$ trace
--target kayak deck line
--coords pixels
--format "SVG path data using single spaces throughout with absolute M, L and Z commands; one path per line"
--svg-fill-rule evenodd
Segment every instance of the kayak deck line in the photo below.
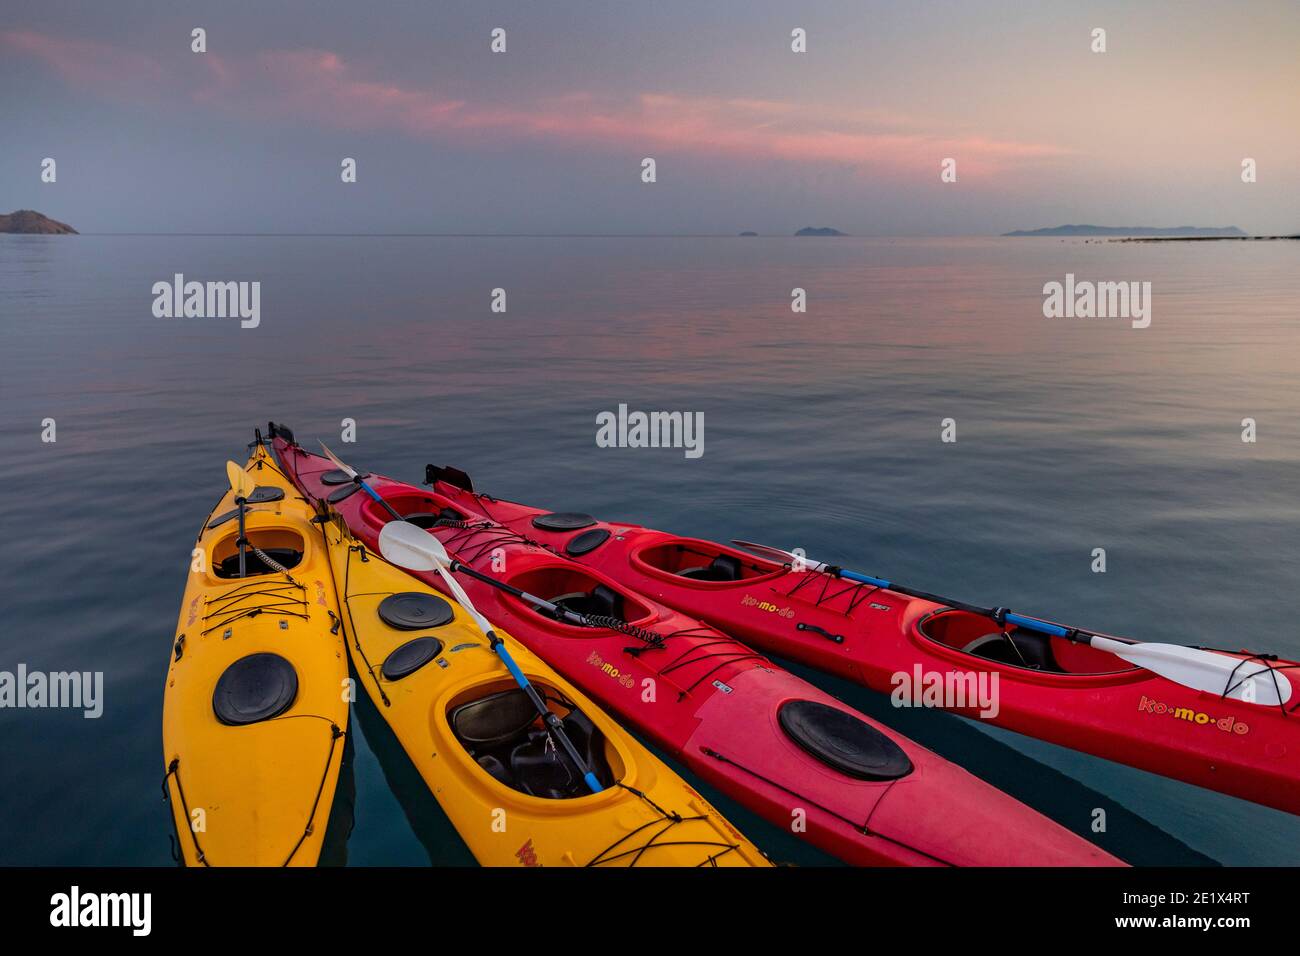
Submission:
M 239 585 L 226 592 L 208 599 L 203 621 L 207 622 L 219 618 L 200 633 L 205 634 L 245 617 L 250 617 L 262 614 L 282 614 L 308 620 L 306 587 L 290 580 L 289 582 L 255 581 Z M 292 589 L 302 593 L 303 597 L 297 600 L 291 599 Z

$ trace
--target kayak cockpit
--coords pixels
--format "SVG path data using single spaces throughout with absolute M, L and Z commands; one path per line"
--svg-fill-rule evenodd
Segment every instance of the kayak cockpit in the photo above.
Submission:
M 245 577 L 274 573 L 279 573 L 280 569 L 288 570 L 302 563 L 305 551 L 303 537 L 293 530 L 278 528 L 248 530 L 246 537 L 249 546 L 245 552 Z M 212 572 L 216 577 L 227 579 L 240 577 L 240 560 L 237 533 L 225 536 L 212 550 L 211 561 Z M 281 567 L 274 568 L 265 563 L 257 552 L 258 550 Z
M 1011 626 L 1001 629 L 987 617 L 962 610 L 944 609 L 927 616 L 918 623 L 918 631 L 922 636 L 961 653 L 1003 666 L 1060 674 L 1100 674 L 1134 670 L 1134 666 L 1110 653 L 1062 638 Z
M 447 720 L 455 739 L 483 772 L 510 789 L 541 799 L 572 799 L 591 795 L 582 770 L 577 768 L 544 725 L 535 705 L 523 689 L 495 684 L 474 687 L 472 694 L 458 696 L 447 708 Z M 554 687 L 532 677 L 532 684 L 559 720 L 565 734 L 604 788 L 612 785 L 624 772 L 615 752 L 594 722 Z
M 619 620 L 633 623 L 650 618 L 653 613 L 649 607 L 626 592 L 619 591 L 592 575 L 576 567 L 550 566 L 533 569 L 510 578 L 509 583 L 514 587 L 541 598 L 566 610 L 587 616 L 615 618 Z M 557 620 L 550 612 L 536 605 L 527 604 L 531 610 L 549 620 Z
M 709 583 L 731 583 L 745 581 L 777 573 L 783 570 L 782 566 L 745 553 L 705 541 L 686 538 L 675 538 L 635 550 L 629 557 L 633 565 L 661 576 L 668 576 Z

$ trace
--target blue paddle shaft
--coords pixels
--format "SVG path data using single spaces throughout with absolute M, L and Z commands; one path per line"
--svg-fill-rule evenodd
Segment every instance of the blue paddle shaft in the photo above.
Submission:
M 1071 632 L 1066 628 L 1019 614 L 1008 612 L 1005 616 L 1006 621 L 1027 629 L 1063 638 L 1069 637 Z
M 358 476 L 355 476 L 353 480 L 375 501 L 383 506 L 393 518 L 400 521 L 405 519 L 384 499 L 366 482 Z
M 889 581 L 854 572 L 840 569 L 839 576 L 843 578 L 885 589 L 890 589 L 892 585 Z
M 549 714 L 549 709 L 542 700 L 506 648 L 504 643 L 495 633 L 491 632 L 487 635 L 493 648 L 521 689 L 528 693 L 540 711 Z M 570 758 L 578 768 L 585 769 L 586 763 L 561 728 L 555 727 L 556 735 Z M 603 789 L 592 771 L 586 769 L 583 778 L 591 793 L 601 793 Z
M 884 589 L 892 590 L 979 613 L 986 614 L 994 613 L 989 609 L 980 608 L 900 586 L 887 580 L 847 570 L 837 569 L 836 573 L 842 578 Z M 1072 634 L 1067 628 L 1013 612 L 1006 612 L 1004 617 L 1005 621 L 1026 629 L 1058 637 L 1067 638 Z

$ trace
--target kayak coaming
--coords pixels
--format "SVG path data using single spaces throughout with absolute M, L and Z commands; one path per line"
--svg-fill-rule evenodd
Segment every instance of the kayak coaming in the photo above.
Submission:
M 854 864 L 890 865 L 1119 865 L 1115 858 L 954 765 L 862 715 L 708 625 L 655 602 L 652 595 L 636 594 L 587 566 L 590 578 L 649 608 L 637 622 L 685 645 L 687 650 L 658 669 L 645 660 L 654 650 L 627 647 L 634 640 L 612 630 L 576 628 L 543 616 L 516 599 L 469 578 L 461 582 L 494 624 L 504 627 L 600 703 L 637 728 L 703 778 L 782 828 L 791 828 L 822 849 Z M 838 773 L 812 757 L 781 732 L 776 722 L 780 707 L 793 700 L 814 701 L 848 714 L 904 749 L 913 769 L 899 780 L 861 780 Z M 571 572 L 576 564 L 512 535 L 493 544 L 494 531 L 469 531 L 470 537 L 486 534 L 486 540 L 463 540 L 466 529 L 440 528 L 437 533 L 451 551 L 468 564 L 490 572 L 494 545 L 507 552 L 507 580 L 549 569 Z M 330 494 L 319 478 L 332 466 L 273 431 L 275 452 L 308 498 Z M 425 511 L 450 506 L 470 515 L 478 514 L 464 502 L 372 474 L 367 483 L 402 514 L 418 502 Z M 658 683 L 696 649 L 715 642 L 735 647 L 734 658 L 708 670 L 709 683 L 678 681 L 676 692 L 658 693 Z M 391 515 L 365 495 L 352 495 L 334 500 L 355 535 L 372 545 Z M 431 572 L 414 575 L 441 590 Z M 647 680 L 656 691 L 647 702 L 643 697 Z
M 769 866 L 764 855 L 704 799 L 576 689 L 504 632 L 499 632 L 517 663 L 535 686 L 559 693 L 592 721 L 602 735 L 617 785 L 573 799 L 543 799 L 509 787 L 482 770 L 456 738 L 448 720 L 454 706 L 516 685 L 462 606 L 447 598 L 454 615 L 450 623 L 413 631 L 397 631 L 381 622 L 376 609 L 386 596 L 407 591 L 433 593 L 433 589 L 388 563 L 352 537 L 337 515 L 320 525 L 345 612 L 344 634 L 363 686 L 475 858 L 485 866 L 547 866 L 620 865 L 693 866 Z M 434 660 L 396 681 L 383 677 L 380 653 L 420 636 L 437 636 L 445 645 Z M 362 581 L 360 592 L 352 589 L 354 579 Z
M 203 554 L 203 570 L 189 573 L 171 653 L 163 701 L 164 782 L 184 864 L 192 866 L 309 866 L 318 863 L 341 767 L 348 724 L 347 660 L 341 638 L 332 632 L 337 608 L 326 554 L 317 544 L 309 508 L 258 446 L 245 466 L 260 485 L 282 489 L 282 500 L 248 507 L 245 532 L 250 539 L 287 533 L 302 541 L 302 557 L 288 572 L 304 588 L 299 598 L 285 602 L 282 592 L 292 589 L 281 572 L 245 577 L 217 577 L 214 558 L 238 534 L 233 521 L 202 529 L 194 547 Z M 221 723 L 213 710 L 216 683 L 231 664 L 260 652 L 288 659 L 297 677 L 296 695 L 285 711 L 262 721 L 237 726 Z M 208 517 L 234 505 L 234 491 L 228 491 Z M 204 611 L 218 601 L 216 623 L 204 628 Z
M 1107 662 L 1107 669 L 1072 673 L 1046 671 L 970 655 L 925 632 L 927 625 L 945 617 L 979 615 L 889 590 L 848 582 L 811 567 L 797 570 L 719 543 L 669 534 L 630 523 L 599 522 L 583 530 L 608 529 L 609 539 L 589 553 L 565 558 L 600 570 L 626 586 L 713 623 L 757 647 L 886 693 L 895 692 L 900 674 L 912 675 L 919 664 L 923 673 L 998 675 L 998 714 L 981 719 L 975 706 L 946 708 L 1022 734 L 1293 813 L 1300 813 L 1300 713 L 1246 702 L 1188 688 L 1101 651 L 1053 636 L 1048 639 L 1055 655 Z M 681 577 L 651 565 L 644 556 L 656 548 L 678 544 L 738 557 L 768 571 L 735 581 L 707 581 Z M 441 481 L 434 487 L 465 507 L 478 501 L 478 510 L 561 554 L 571 534 L 532 527 L 532 517 L 549 512 L 478 495 Z M 840 593 L 856 592 L 869 599 L 855 603 L 807 600 L 799 593 L 810 579 L 826 583 Z M 796 630 L 800 622 L 844 637 L 838 644 L 815 630 Z M 1258 656 L 1247 652 L 1220 651 L 1247 662 Z M 790 618 L 764 609 L 764 604 L 794 612 Z M 1175 712 L 1193 716 L 1168 719 Z M 985 631 L 999 630 L 990 620 Z

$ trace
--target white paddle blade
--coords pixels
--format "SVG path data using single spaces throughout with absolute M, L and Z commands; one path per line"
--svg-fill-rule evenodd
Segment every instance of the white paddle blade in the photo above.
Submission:
M 379 536 L 379 549 L 383 557 L 391 563 L 413 571 L 428 571 L 433 570 L 449 560 L 445 549 L 438 539 L 424 530 L 408 522 L 393 520 L 384 525 Z
M 796 557 L 793 553 L 774 547 L 736 539 L 732 539 L 731 543 L 743 549 L 755 554 L 784 562 L 792 560 Z
M 327 457 L 336 467 L 344 472 L 351 478 L 356 478 L 357 473 L 350 467 L 344 463 L 334 455 L 321 440 L 320 445 Z
M 807 570 L 821 571 L 827 568 L 826 564 L 779 548 L 736 539 L 732 539 L 732 544 L 759 556 L 782 563 L 789 563 L 796 568 L 801 567 Z
M 1265 706 L 1277 706 L 1288 701 L 1292 694 L 1292 686 L 1285 675 L 1259 662 L 1244 661 L 1233 656 L 1176 645 L 1155 643 L 1129 644 L 1101 637 L 1094 637 L 1089 641 L 1093 647 L 1107 651 L 1170 680 L 1194 689 L 1232 698 Z

